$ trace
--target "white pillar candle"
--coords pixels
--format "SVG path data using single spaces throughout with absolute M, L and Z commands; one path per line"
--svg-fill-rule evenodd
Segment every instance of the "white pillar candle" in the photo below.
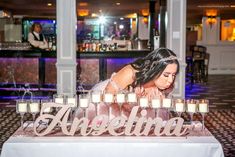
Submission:
M 119 93 L 116 95 L 116 99 L 117 103 L 125 103 L 125 94 L 121 93 Z
M 199 106 L 199 112 L 205 113 L 208 112 L 208 104 L 206 103 L 200 103 Z
M 100 103 L 101 101 L 101 94 L 99 93 L 93 93 L 92 96 L 92 102 L 95 103 Z
M 106 93 L 104 96 L 104 102 L 109 103 L 113 103 L 114 99 L 113 101 L 113 94 L 109 93 Z
M 35 113 L 36 113 L 40 111 L 39 106 L 40 106 L 38 102 L 33 102 L 29 104 L 30 112 Z
M 89 104 L 89 102 L 88 98 L 80 98 L 79 100 L 79 104 L 81 108 L 87 108 Z
M 153 109 L 154 108 L 160 108 L 161 106 L 160 99 L 152 99 L 151 104 Z
M 196 111 L 196 104 L 192 103 L 188 103 L 190 104 L 187 104 L 187 111 L 193 113 L 197 112 Z
M 141 98 L 139 99 L 140 103 L 139 102 L 140 106 L 141 107 L 148 107 L 148 98 Z
M 135 93 L 130 93 L 126 96 L 128 97 L 128 102 L 131 103 L 136 103 L 137 101 L 137 97 Z
M 18 103 L 18 110 L 20 113 L 24 113 L 27 112 L 27 103 L 25 102 L 22 102 Z
M 55 98 L 55 103 L 65 104 L 64 103 L 63 98 Z
M 73 105 L 71 106 L 73 107 L 77 107 L 77 103 L 76 100 L 78 99 L 74 98 L 67 98 L 67 104 Z
M 171 106 L 171 99 L 166 98 L 164 99 L 163 100 L 163 107 L 168 108 L 172 107 Z
M 184 112 L 184 103 L 177 103 L 176 102 L 175 107 L 176 112 Z

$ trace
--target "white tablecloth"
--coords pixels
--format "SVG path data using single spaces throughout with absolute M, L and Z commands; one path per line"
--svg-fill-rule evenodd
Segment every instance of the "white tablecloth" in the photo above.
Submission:
M 92 137 L 26 137 L 20 136 L 14 137 L 12 136 L 4 143 L 2 151 L 1 157 L 128 157 L 173 157 L 223 157 L 223 151 L 221 145 L 213 136 L 187 137 L 178 137 L 180 138 L 172 137 Z

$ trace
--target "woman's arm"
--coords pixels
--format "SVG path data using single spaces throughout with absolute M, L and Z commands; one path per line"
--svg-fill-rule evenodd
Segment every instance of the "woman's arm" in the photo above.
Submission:
M 134 81 L 134 77 L 135 73 L 133 67 L 132 69 L 131 65 L 128 65 L 124 67 L 119 71 L 112 77 L 111 76 L 110 81 L 105 89 L 105 91 L 110 92 L 115 94 L 116 93 L 120 90 L 122 90 L 128 87 L 128 85 L 132 84 Z

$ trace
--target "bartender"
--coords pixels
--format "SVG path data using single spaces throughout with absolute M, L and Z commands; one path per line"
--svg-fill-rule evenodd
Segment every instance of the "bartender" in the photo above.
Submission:
M 41 33 L 42 29 L 42 27 L 40 23 L 36 22 L 32 25 L 31 30 L 31 31 L 28 35 L 28 40 L 32 47 L 36 49 L 48 49 L 48 43 L 45 38 L 43 34 Z

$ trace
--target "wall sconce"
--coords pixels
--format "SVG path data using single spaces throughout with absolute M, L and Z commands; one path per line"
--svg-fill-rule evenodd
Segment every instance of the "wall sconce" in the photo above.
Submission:
M 145 24 L 149 24 L 148 23 L 149 9 L 142 9 L 141 11 L 142 15 L 144 18 L 143 17 L 143 21 Z
M 85 17 L 83 16 L 88 16 L 89 14 L 89 10 L 87 9 L 78 9 L 77 14 L 78 12 L 78 16 Z
M 213 25 L 214 24 L 216 23 L 216 16 L 207 16 L 207 21 L 210 27 L 211 29 Z

